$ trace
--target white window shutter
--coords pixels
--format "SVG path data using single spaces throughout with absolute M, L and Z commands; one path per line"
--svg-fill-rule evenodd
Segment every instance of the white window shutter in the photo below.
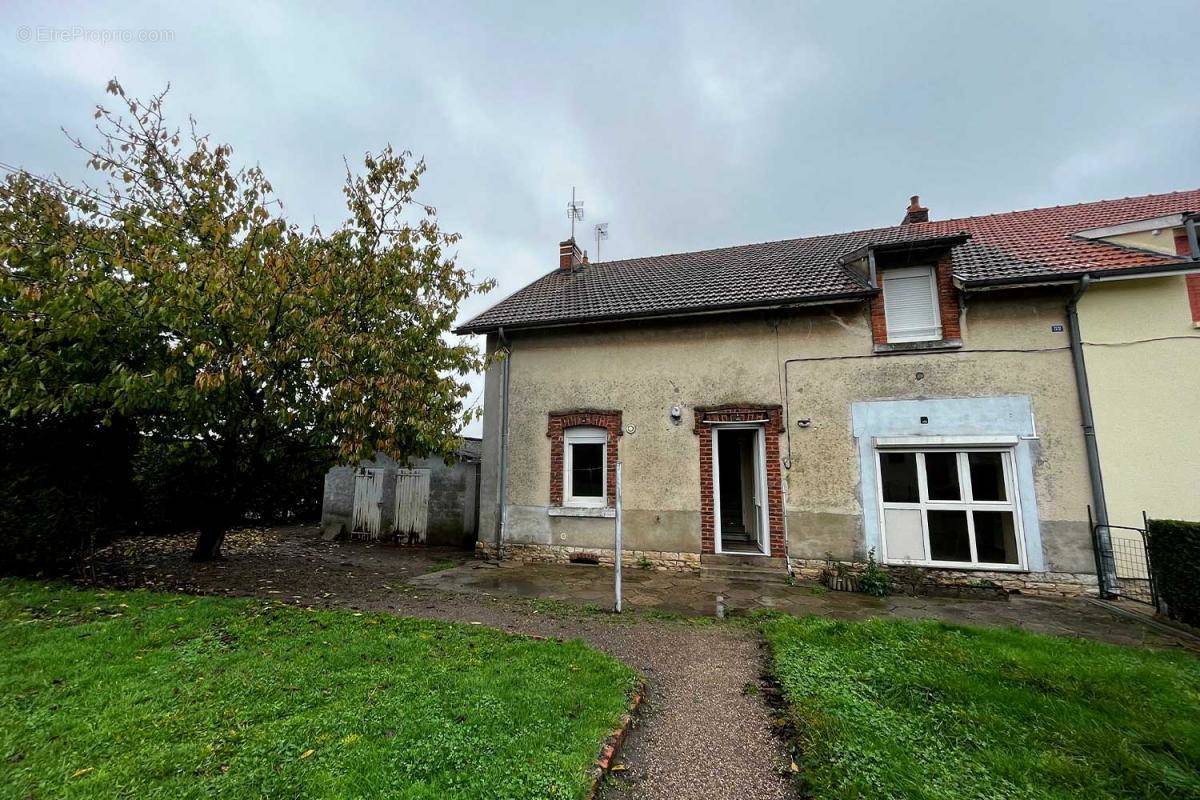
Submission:
M 889 342 L 932 340 L 941 339 L 940 313 L 937 300 L 936 285 L 933 267 L 914 267 L 883 271 L 883 294 L 888 337 Z

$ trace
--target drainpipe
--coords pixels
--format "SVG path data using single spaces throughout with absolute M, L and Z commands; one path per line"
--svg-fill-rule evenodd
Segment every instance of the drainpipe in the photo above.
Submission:
M 1098 558 L 1100 592 L 1104 596 L 1116 596 L 1116 573 L 1112 547 L 1110 530 L 1091 400 L 1076 304 L 1090 285 L 1090 275 L 1084 275 L 1079 282 L 1079 286 L 1066 306 L 1070 344 L 1078 394 L 1089 474 L 1097 525 L 1094 545 L 1099 549 Z
M 508 507 L 506 500 L 507 472 L 507 459 L 509 432 L 509 380 L 512 349 L 511 341 L 506 338 L 502 326 L 498 330 L 499 338 L 504 351 L 504 357 L 502 361 L 501 390 L 501 423 L 499 469 L 499 523 L 496 530 L 496 551 L 495 556 L 498 563 L 501 559 L 501 549 L 507 526 Z

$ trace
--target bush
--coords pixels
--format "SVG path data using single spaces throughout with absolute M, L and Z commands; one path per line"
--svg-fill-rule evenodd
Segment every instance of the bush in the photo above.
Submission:
M 136 496 L 130 477 L 130 460 L 136 444 L 136 432 L 119 421 L 105 426 L 98 419 L 80 418 L 41 420 L 31 425 L 0 424 L 0 574 L 64 573 L 77 568 L 88 555 L 125 529 L 135 514 Z
M 865 568 L 859 577 L 858 584 L 859 591 L 877 597 L 886 597 L 892 592 L 892 576 L 876 562 L 874 547 L 868 553 L 868 560 Z
M 119 419 L 105 424 L 99 417 L 82 414 L 77 417 L 0 422 L 0 575 L 65 574 L 79 570 L 94 551 L 120 535 L 181 533 L 195 531 L 215 490 L 216 470 L 213 457 L 197 442 L 159 443 L 141 435 L 129 422 Z M 308 446 L 303 442 L 283 441 L 264 451 L 263 464 L 248 482 L 240 524 L 256 525 L 314 520 L 319 516 L 323 477 L 331 457 L 330 449 Z
M 1174 520 L 1150 520 L 1148 524 L 1147 541 L 1151 569 L 1159 596 L 1166 603 L 1170 617 L 1195 626 L 1200 626 L 1200 540 L 1200 522 L 1193 522 Z

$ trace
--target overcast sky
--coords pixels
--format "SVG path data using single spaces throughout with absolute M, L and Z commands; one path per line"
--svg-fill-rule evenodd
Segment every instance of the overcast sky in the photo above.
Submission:
M 172 84 L 169 108 L 182 122 L 188 113 L 245 162 L 261 164 L 295 222 L 333 228 L 342 218 L 343 154 L 352 160 L 389 142 L 425 157 L 430 167 L 419 195 L 438 207 L 444 227 L 461 232 L 460 262 L 500 283 L 491 295 L 466 304 L 464 319 L 556 266 L 557 243 L 569 233 L 565 207 L 574 184 L 588 214 L 577 236 L 594 255 L 593 223 L 610 222 L 604 260 L 895 224 L 912 194 L 920 194 L 933 219 L 1200 187 L 1199 14 L 1196 2 L 908 2 L 899 3 L 437 3 L 123 4 L 110 11 L 73 9 L 69 4 L 6 2 L 0 10 L 0 159 L 39 172 L 82 178 L 85 166 L 57 130 L 89 131 L 92 108 L 113 76 L 140 97 Z

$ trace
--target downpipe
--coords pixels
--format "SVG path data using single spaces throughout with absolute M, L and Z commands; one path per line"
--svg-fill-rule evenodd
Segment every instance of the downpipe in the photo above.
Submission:
M 1103 597 L 1118 597 L 1115 563 L 1112 546 L 1110 525 L 1101 470 L 1101 465 L 1077 309 L 1077 304 L 1090 285 L 1091 279 L 1089 275 L 1084 275 L 1066 307 L 1070 345 L 1078 395 L 1093 504 L 1096 516 L 1095 545 L 1099 551 L 1098 565 L 1100 570 L 1098 577 L 1100 593 Z

